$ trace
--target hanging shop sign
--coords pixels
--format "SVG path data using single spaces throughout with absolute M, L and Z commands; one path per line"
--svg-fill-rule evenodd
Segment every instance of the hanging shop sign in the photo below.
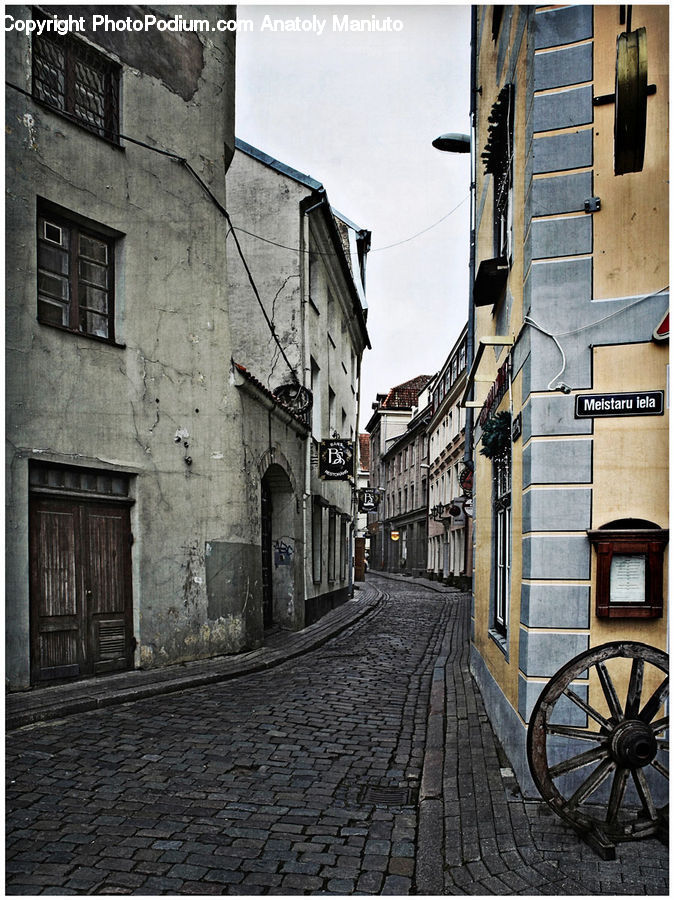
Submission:
M 510 357 L 507 357 L 505 361 L 499 369 L 496 378 L 489 391 L 479 416 L 478 423 L 482 428 L 494 409 L 497 409 L 508 389 L 509 383 L 509 367 Z
M 612 417 L 654 415 L 662 415 L 664 411 L 664 391 L 641 391 L 643 392 L 576 395 L 575 412 L 575 418 Z
M 321 440 L 319 454 L 319 476 L 326 480 L 346 480 L 353 475 L 353 462 L 354 456 L 353 443 L 347 440 L 337 439 Z
M 398 531 L 392 531 L 390 535 L 392 541 L 396 542 L 400 539 L 400 535 Z
M 358 506 L 359 512 L 376 512 L 379 504 L 379 493 L 377 490 L 368 488 L 363 488 L 358 490 Z
M 468 462 L 463 468 L 459 476 L 459 484 L 465 497 L 472 497 L 473 479 L 473 473 L 472 462 Z

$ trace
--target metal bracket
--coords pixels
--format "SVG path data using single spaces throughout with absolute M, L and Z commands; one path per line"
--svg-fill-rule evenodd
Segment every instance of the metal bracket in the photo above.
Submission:
M 601 199 L 598 197 L 592 197 L 584 201 L 584 211 L 587 213 L 594 213 L 600 211 L 601 207 Z
M 615 103 L 615 92 L 610 94 L 600 95 L 593 97 L 593 106 L 600 106 Z M 657 86 L 654 84 L 649 84 L 646 89 L 646 95 L 651 96 L 657 94 Z

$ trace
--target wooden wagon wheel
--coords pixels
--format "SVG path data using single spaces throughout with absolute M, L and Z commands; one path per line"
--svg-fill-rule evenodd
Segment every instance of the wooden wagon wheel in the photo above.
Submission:
M 556 673 L 544 688 L 532 712 L 527 739 L 529 765 L 538 790 L 551 808 L 594 846 L 606 858 L 614 858 L 616 842 L 655 836 L 662 837 L 667 821 L 667 805 L 658 807 L 657 791 L 667 796 L 668 769 L 662 757 L 670 748 L 665 733 L 668 728 L 668 715 L 657 717 L 668 696 L 668 658 L 666 653 L 643 643 L 616 641 L 592 648 L 572 659 Z M 598 682 L 595 693 L 600 702 L 582 698 L 583 686 L 571 683 L 585 677 Z M 569 724 L 575 707 L 575 721 L 580 709 L 581 724 Z

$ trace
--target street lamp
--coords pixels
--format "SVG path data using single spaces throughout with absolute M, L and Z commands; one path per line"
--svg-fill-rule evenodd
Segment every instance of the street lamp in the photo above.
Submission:
M 471 204 L 471 213 L 469 259 L 469 289 L 466 367 L 469 372 L 473 361 L 474 349 L 474 315 L 473 288 L 475 276 L 475 176 L 475 162 L 473 150 L 473 141 L 470 135 L 459 133 L 444 133 L 432 141 L 432 146 L 441 151 L 453 153 L 471 153 L 471 180 L 470 184 Z M 466 408 L 464 462 L 472 461 L 472 438 L 473 424 L 472 409 Z M 474 122 L 474 72 L 471 76 L 471 122 Z
M 471 140 L 469 135 L 457 133 L 446 133 L 438 137 L 432 142 L 432 146 L 439 150 L 446 152 L 463 153 L 469 153 L 471 149 Z

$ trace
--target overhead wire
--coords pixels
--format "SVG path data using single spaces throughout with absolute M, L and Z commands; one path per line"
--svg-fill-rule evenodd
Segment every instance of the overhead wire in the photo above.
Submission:
M 229 226 L 226 239 L 231 232 L 234 238 L 235 244 L 253 291 L 262 312 L 267 325 L 292 376 L 294 381 L 298 382 L 297 370 L 291 364 L 280 342 L 273 323 L 269 318 L 253 276 L 238 239 L 235 228 L 227 211 L 186 158 L 173 151 L 165 150 L 118 132 L 114 136 L 169 158 L 182 165 L 196 181 L 216 208 L 225 218 Z M 5 85 L 34 100 L 31 93 L 6 80 Z M 79 125 L 80 120 L 68 111 L 57 109 L 58 114 Z
M 530 325 L 554 341 L 562 357 L 562 369 L 550 380 L 547 390 L 555 390 L 559 385 L 558 379 L 563 375 L 567 364 L 566 355 L 558 338 L 573 335 L 595 327 L 605 322 L 643 302 L 669 290 L 669 284 L 664 287 L 645 295 L 597 320 L 583 325 L 569 331 L 553 333 L 545 329 L 529 316 L 524 316 L 524 322 Z

